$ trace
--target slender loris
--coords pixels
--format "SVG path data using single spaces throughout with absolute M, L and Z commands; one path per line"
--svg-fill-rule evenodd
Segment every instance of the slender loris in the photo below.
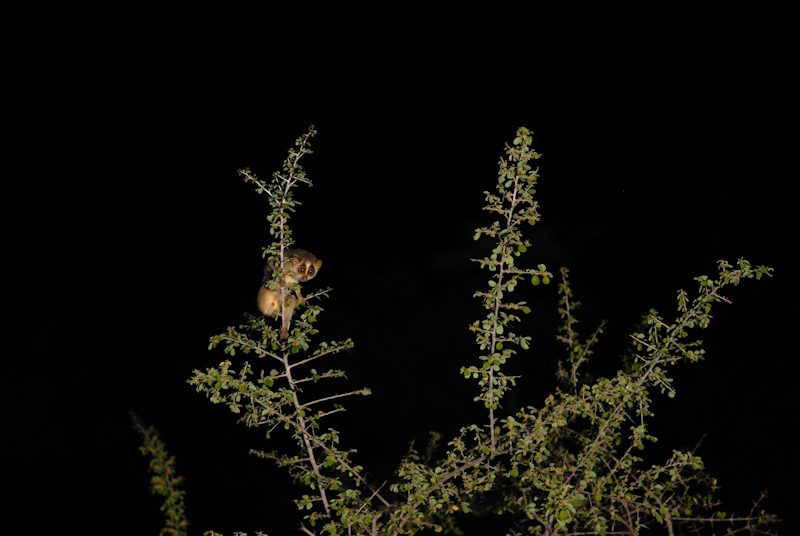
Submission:
M 306 250 L 298 249 L 288 249 L 284 251 L 283 262 L 277 286 L 274 291 L 267 286 L 273 279 L 273 273 L 277 271 L 275 263 L 268 261 L 265 266 L 262 283 L 258 293 L 257 300 L 259 309 L 265 316 L 272 317 L 282 315 L 282 324 L 279 337 L 284 340 L 288 338 L 288 331 L 292 315 L 296 304 L 305 302 L 299 290 L 298 284 L 314 278 L 323 262 Z M 291 286 L 295 288 L 296 298 L 290 295 Z M 281 307 L 282 295 L 283 297 L 283 307 Z

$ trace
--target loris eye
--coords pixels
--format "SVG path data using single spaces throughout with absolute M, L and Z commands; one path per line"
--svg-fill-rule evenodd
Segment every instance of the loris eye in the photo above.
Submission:
M 309 267 L 308 270 L 308 275 L 313 275 L 314 271 L 314 268 L 313 267 Z
M 299 268 L 299 273 L 301 273 L 301 274 L 305 273 L 306 269 L 307 268 L 303 266 Z

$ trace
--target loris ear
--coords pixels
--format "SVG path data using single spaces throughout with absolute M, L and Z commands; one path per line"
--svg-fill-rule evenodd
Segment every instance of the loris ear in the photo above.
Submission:
M 318 271 L 322 264 L 322 260 L 318 259 L 317 260 L 315 264 L 315 265 Z

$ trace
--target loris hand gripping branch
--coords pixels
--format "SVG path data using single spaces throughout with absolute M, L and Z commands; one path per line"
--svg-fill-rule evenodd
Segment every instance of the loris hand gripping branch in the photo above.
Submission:
M 257 300 L 259 309 L 266 317 L 274 317 L 282 314 L 282 324 L 279 337 L 284 340 L 288 338 L 288 331 L 294 309 L 297 303 L 306 303 L 300 293 L 298 284 L 314 278 L 323 262 L 306 250 L 298 249 L 289 249 L 284 251 L 283 263 L 281 268 L 278 283 L 275 290 L 269 289 L 269 284 L 273 279 L 273 273 L 277 271 L 274 261 L 268 261 L 265 267 L 261 286 L 258 293 Z M 293 286 L 297 297 L 290 295 Z

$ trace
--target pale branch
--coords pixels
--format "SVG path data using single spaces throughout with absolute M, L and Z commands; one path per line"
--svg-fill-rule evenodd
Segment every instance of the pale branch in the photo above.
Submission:
M 297 395 L 297 391 L 294 386 L 291 375 L 291 369 L 289 365 L 288 352 L 284 357 L 283 363 L 287 378 L 291 388 L 292 398 L 295 408 L 295 412 L 298 418 L 292 423 L 296 423 L 296 429 L 301 433 L 309 458 L 309 463 L 317 479 L 317 488 L 327 516 L 331 516 L 330 506 L 327 497 L 326 490 L 323 484 L 323 477 L 315 457 L 313 448 L 309 439 L 309 435 L 304 418 L 300 414 L 302 408 Z
M 360 482 L 371 491 L 375 493 L 378 498 L 385 506 L 390 507 L 390 503 L 379 493 L 373 489 L 373 488 L 363 476 L 344 459 L 322 442 L 315 436 L 309 434 L 310 438 L 314 440 L 315 444 L 329 455 L 333 457 L 336 461 L 344 467 Z
M 269 428 L 267 433 L 271 435 L 271 433 L 275 431 L 280 424 L 281 424 L 280 421 L 275 421 L 275 422 L 271 428 Z M 258 422 L 258 426 L 269 424 L 269 421 L 262 421 Z
M 329 354 L 337 353 L 342 350 L 347 349 L 347 345 L 341 344 L 340 345 L 327 348 L 327 349 L 318 353 L 315 353 L 308 357 L 304 359 L 291 364 L 288 366 L 291 368 L 307 363 Z
M 655 322 L 656 322 L 666 329 L 670 329 L 670 326 L 661 320 L 655 315 L 651 313 L 647 316 L 650 318 Z
M 370 531 L 371 536 L 379 536 L 378 528 L 377 525 L 378 521 L 383 514 L 382 512 L 378 512 L 373 516 L 371 524 L 371 533 Z
M 300 408 L 306 408 L 316 404 L 334 399 L 355 395 L 362 394 L 362 390 L 355 391 L 333 395 L 323 398 L 317 399 L 313 401 L 302 404 Z
M 332 370 L 320 374 L 316 377 L 310 376 L 295 380 L 296 384 L 308 382 L 316 382 L 321 379 L 325 379 L 346 378 L 345 372 L 341 370 Z
M 344 411 L 347 410 L 343 407 L 341 407 L 322 413 L 317 414 L 313 417 L 317 420 L 332 414 Z
M 308 301 L 319 296 L 326 295 L 334 289 L 331 287 L 326 288 L 328 289 L 324 289 L 304 296 L 305 300 Z
M 254 183 L 258 186 L 257 193 L 265 192 L 268 196 L 272 198 L 273 194 L 272 190 L 267 186 L 265 182 L 259 179 L 251 173 L 249 169 L 241 169 L 237 172 L 245 177 L 245 181 L 249 181 Z
M 261 357 L 271 357 L 282 363 L 282 358 L 266 350 L 259 344 L 249 343 L 241 339 L 234 338 L 229 336 L 220 336 L 218 340 L 228 342 L 230 344 L 244 348 L 247 348 L 251 350 Z
M 323 478 L 313 455 L 313 450 L 309 450 L 309 442 L 313 442 L 315 446 L 321 449 L 343 466 L 356 478 L 369 489 L 372 490 L 372 487 L 363 476 L 344 459 L 331 449 L 315 435 L 309 432 L 305 424 L 305 419 L 299 416 L 299 410 L 306 406 L 300 404 L 296 394 L 296 391 L 292 390 L 293 401 L 295 404 L 295 413 L 291 416 L 287 416 L 260 400 L 252 400 L 268 410 L 270 414 L 280 422 L 287 423 L 300 433 L 307 448 L 309 459 L 309 463 L 317 476 L 321 482 Z M 388 508 L 389 502 L 379 494 L 378 497 Z M 323 415 L 336 412 L 340 410 L 333 410 Z M 330 512 L 326 507 L 326 512 L 330 518 Z M 298 415 L 297 420 L 293 419 L 294 415 Z

